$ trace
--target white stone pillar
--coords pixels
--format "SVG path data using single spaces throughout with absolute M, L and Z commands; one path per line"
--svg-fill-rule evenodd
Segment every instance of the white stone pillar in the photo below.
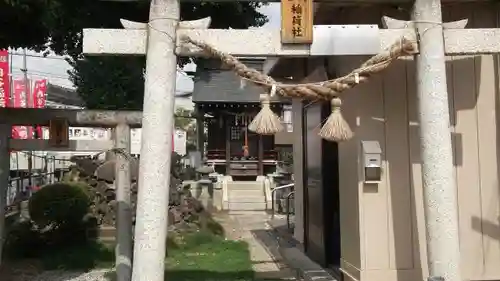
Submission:
M 413 7 L 412 18 L 417 28 L 420 54 L 416 56 L 416 76 L 421 142 L 421 146 L 424 202 L 427 238 L 427 255 L 430 280 L 438 280 L 442 278 L 447 281 L 461 281 L 457 197 L 457 187 L 454 173 L 452 145 L 449 118 L 449 106 L 446 79 L 445 56 L 441 8 L 440 0 L 416 0 Z
M 175 52 L 176 41 L 176 32 L 180 15 L 180 6 L 178 0 L 152 0 L 150 11 L 150 20 L 148 24 L 147 53 L 143 117 L 137 210 L 136 217 L 134 255 L 132 281 L 164 281 L 168 210 L 173 123 L 177 59 Z

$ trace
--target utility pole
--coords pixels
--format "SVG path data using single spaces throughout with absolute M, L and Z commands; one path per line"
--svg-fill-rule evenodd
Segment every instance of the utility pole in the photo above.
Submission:
M 27 68 L 27 52 L 25 47 L 23 50 L 23 68 L 20 70 L 23 72 L 23 76 L 25 100 L 25 107 L 27 108 L 31 108 L 32 106 L 30 94 L 30 85 L 28 77 Z M 32 152 L 29 152 L 27 157 L 28 171 L 28 187 L 31 188 L 32 186 Z M 31 131 L 32 133 L 32 128 L 30 127 L 26 127 L 27 139 L 31 139 L 32 138 Z M 24 187 L 24 182 L 22 184 Z
M 180 7 L 179 0 L 151 0 L 150 15 L 147 36 L 147 51 L 145 87 L 139 180 L 137 203 L 134 248 L 132 281 L 163 281 L 164 277 L 167 230 L 167 214 L 169 198 L 171 155 L 173 126 L 174 106 L 177 65 L 177 57 L 175 53 L 176 41 L 176 32 L 180 17 Z
M 14 78 L 12 74 L 13 74 L 13 52 L 11 49 L 9 52 L 9 85 L 11 85 L 9 88 L 9 107 L 14 107 L 14 95 L 13 84 Z M 19 152 L 15 152 L 16 158 L 16 177 L 20 178 L 16 181 L 16 196 L 20 196 L 21 195 L 24 182 L 24 174 L 22 171 L 20 174 L 19 163 L 19 157 L 20 153 Z M 11 133 L 10 133 L 12 136 L 12 128 L 14 127 L 11 127 Z
M 412 18 L 417 28 L 417 38 L 419 38 L 419 48 L 420 54 L 416 56 L 416 76 L 420 126 L 423 186 L 427 241 L 427 254 L 429 273 L 429 280 L 461 281 L 457 196 L 456 180 L 454 176 L 453 156 L 449 117 L 449 109 L 446 79 L 445 58 L 441 6 L 440 0 L 415 0 L 412 13 Z

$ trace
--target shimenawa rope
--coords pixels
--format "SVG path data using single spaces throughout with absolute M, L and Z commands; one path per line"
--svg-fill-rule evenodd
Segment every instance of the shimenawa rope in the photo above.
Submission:
M 270 107 L 270 103 L 276 92 L 276 85 L 272 85 L 270 94 L 263 94 L 260 96 L 261 106 L 261 111 L 257 114 L 248 127 L 249 130 L 257 133 L 263 135 L 272 135 L 283 130 L 284 129 L 281 121 L 279 117 L 274 113 Z
M 180 40 L 194 45 L 213 57 L 219 58 L 224 64 L 233 69 L 239 76 L 260 86 L 271 92 L 261 96 L 262 109 L 249 126 L 250 130 L 260 134 L 273 134 L 283 130 L 279 117 L 270 109 L 269 104 L 272 95 L 276 92 L 281 95 L 287 97 L 297 97 L 310 100 L 319 99 L 331 101 L 332 108 L 332 112 L 320 131 L 319 135 L 326 140 L 339 142 L 348 140 L 352 138 L 353 134 L 348 124 L 344 119 L 340 111 L 341 101 L 339 97 L 340 93 L 357 85 L 362 82 L 366 82 L 369 77 L 382 71 L 388 67 L 392 61 L 402 56 L 414 55 L 417 51 L 417 46 L 415 42 L 402 38 L 397 42 L 393 44 L 385 51 L 372 57 L 348 75 L 331 80 L 317 83 L 297 84 L 282 84 L 277 82 L 273 78 L 247 66 L 234 57 L 217 50 L 210 45 L 184 35 Z

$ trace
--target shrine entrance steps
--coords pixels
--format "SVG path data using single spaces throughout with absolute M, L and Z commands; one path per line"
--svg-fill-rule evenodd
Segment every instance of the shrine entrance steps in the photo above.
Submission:
M 228 181 L 227 184 L 227 210 L 232 211 L 263 211 L 267 209 L 267 199 L 265 185 L 263 181 Z

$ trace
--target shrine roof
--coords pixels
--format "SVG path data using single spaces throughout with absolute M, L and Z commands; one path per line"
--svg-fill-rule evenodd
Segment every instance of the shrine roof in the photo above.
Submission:
M 47 101 L 66 105 L 79 106 L 84 106 L 85 104 L 76 91 L 76 90 L 49 83 L 48 82 L 47 89 Z

